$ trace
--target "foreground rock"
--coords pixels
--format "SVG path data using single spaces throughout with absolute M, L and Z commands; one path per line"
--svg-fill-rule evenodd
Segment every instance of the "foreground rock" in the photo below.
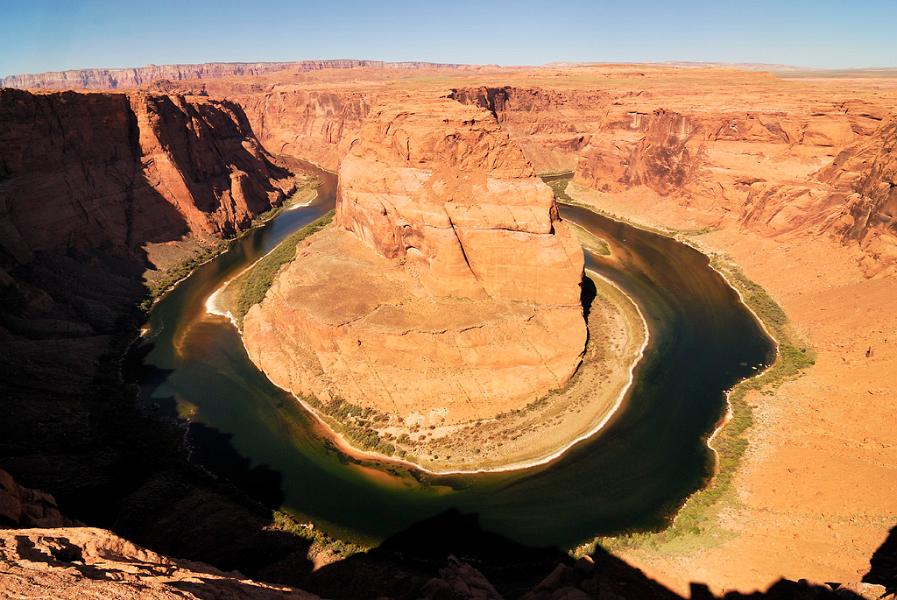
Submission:
M 292 588 L 261 583 L 250 580 L 235 572 L 226 573 L 204 564 L 168 558 L 131 543 L 106 530 L 80 527 L 73 528 L 11 530 L 0 531 L 0 597 L 51 597 L 61 599 L 99 598 L 134 599 L 202 598 L 233 599 L 241 598 L 311 600 L 318 596 Z
M 280 386 L 326 404 L 339 400 L 422 426 L 453 424 L 490 417 L 520 407 L 567 382 L 579 364 L 587 336 L 579 297 L 584 258 L 576 237 L 558 217 L 552 191 L 535 176 L 530 163 L 485 110 L 436 99 L 373 112 L 341 167 L 336 227 L 313 238 L 298 251 L 297 259 L 277 277 L 264 302 L 249 311 L 244 321 L 244 339 L 251 358 Z

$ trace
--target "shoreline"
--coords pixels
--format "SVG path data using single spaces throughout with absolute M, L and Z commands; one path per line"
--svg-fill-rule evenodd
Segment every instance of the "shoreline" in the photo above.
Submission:
M 651 338 L 647 322 L 637 302 L 617 285 L 602 275 L 590 269 L 585 269 L 589 274 L 610 286 L 631 304 L 641 323 L 643 339 L 635 356 L 628 366 L 626 383 L 614 399 L 613 405 L 595 425 L 566 442 L 561 446 L 537 457 L 492 467 L 487 467 L 472 469 L 437 469 L 429 468 L 412 461 L 358 448 L 350 443 L 341 433 L 335 430 L 315 408 L 298 396 L 272 382 L 275 386 L 291 395 L 314 419 L 325 430 L 327 439 L 333 442 L 339 451 L 352 458 L 402 466 L 432 476 L 471 475 L 519 471 L 545 465 L 559 459 L 575 446 L 592 438 L 602 431 L 613 417 L 617 415 L 634 383 L 635 370 L 642 361 L 645 350 Z M 226 286 L 227 282 L 206 300 L 207 313 L 227 318 L 236 327 L 235 321 L 228 311 L 222 311 L 215 307 L 213 298 Z M 240 337 L 242 343 L 243 337 L 241 332 Z
M 704 443 L 714 457 L 713 473 L 704 484 L 685 497 L 681 505 L 676 509 L 667 525 L 656 531 L 631 532 L 608 536 L 596 536 L 571 549 L 571 554 L 578 557 L 583 550 L 587 551 L 597 544 L 622 543 L 621 549 L 642 547 L 637 540 L 630 540 L 631 536 L 665 536 L 679 524 L 690 504 L 698 500 L 702 494 L 714 493 L 724 472 L 722 466 L 724 456 L 714 443 L 727 429 L 735 419 L 736 408 L 731 397 L 742 389 L 782 364 L 783 358 L 781 351 L 782 342 L 772 328 L 748 302 L 738 280 L 718 265 L 718 261 L 729 261 L 737 269 L 741 266 L 727 254 L 710 249 L 680 231 L 671 228 L 644 223 L 618 214 L 606 211 L 571 197 L 567 204 L 585 209 L 644 231 L 667 237 L 692 248 L 707 259 L 707 264 L 735 293 L 739 302 L 748 312 L 774 347 L 774 358 L 761 369 L 757 369 L 753 374 L 738 381 L 725 391 L 725 411 L 710 434 L 706 436 Z M 717 498 L 706 508 L 697 508 L 699 515 L 721 501 Z M 740 466 L 740 457 L 738 463 L 732 468 L 731 475 L 737 473 Z M 587 191 L 594 190 L 581 186 Z
M 734 416 L 733 408 L 730 396 L 741 384 L 764 374 L 772 368 L 781 360 L 780 341 L 771 331 L 767 324 L 754 309 L 747 303 L 739 286 L 714 264 L 714 254 L 701 245 L 672 230 L 665 231 L 624 217 L 603 211 L 583 202 L 574 199 L 563 203 L 586 209 L 611 219 L 625 223 L 640 230 L 667 237 L 692 248 L 707 258 L 707 266 L 715 272 L 735 293 L 740 303 L 751 315 L 774 346 L 774 359 L 762 369 L 758 369 L 755 373 L 738 381 L 725 392 L 726 411 L 705 441 L 706 446 L 714 455 L 714 473 L 707 483 L 686 498 L 685 503 L 694 495 L 711 486 L 720 472 L 720 451 L 712 445 L 713 441 L 725 428 Z M 678 516 L 680 511 L 677 511 L 673 523 Z
M 278 247 L 276 246 L 231 277 L 226 280 L 207 297 L 204 303 L 206 313 L 226 318 L 232 323 L 235 328 L 239 329 L 236 319 L 232 313 L 228 310 L 219 308 L 217 302 L 218 297 L 228 286 L 233 281 L 251 269 L 262 260 L 274 251 Z M 283 212 L 290 211 L 311 206 L 318 198 L 317 187 L 314 194 L 305 202 L 292 204 L 286 207 L 282 207 Z M 265 221 L 257 226 L 262 226 L 268 222 Z
M 642 324 L 644 339 L 635 358 L 629 366 L 627 382 L 615 398 L 613 406 L 593 427 L 546 454 L 534 458 L 497 466 L 471 469 L 436 469 L 424 466 L 412 461 L 359 448 L 351 444 L 340 432 L 336 431 L 314 407 L 287 389 L 277 387 L 290 394 L 315 420 L 326 432 L 326 436 L 340 452 L 352 458 L 402 466 L 432 476 L 471 475 L 519 471 L 546 465 L 559 459 L 576 445 L 592 438 L 603 430 L 613 417 L 617 415 L 634 381 L 634 371 L 641 362 L 650 339 L 650 330 L 638 303 L 613 282 L 591 269 L 585 269 L 589 274 L 611 286 L 634 306 Z M 714 430 L 706 437 L 704 443 L 714 456 L 714 473 L 706 483 L 684 499 L 683 506 L 695 495 L 711 486 L 719 474 L 721 457 L 718 449 L 712 443 L 730 422 L 734 414 L 730 396 L 739 385 L 764 373 L 779 361 L 779 342 L 753 308 L 747 304 L 739 288 L 718 268 L 713 264 L 713 257 L 702 248 L 674 233 L 662 231 L 604 213 L 588 205 L 575 201 L 568 202 L 612 219 L 618 220 L 648 232 L 664 236 L 689 246 L 702 254 L 707 260 L 707 264 L 735 293 L 741 305 L 748 311 L 767 337 L 775 346 L 775 359 L 761 370 L 735 384 L 724 393 L 726 409 Z M 206 301 L 206 312 L 229 320 L 240 331 L 231 312 L 216 307 L 216 296 L 227 287 L 232 279 L 221 285 Z M 671 521 L 671 527 L 681 511 L 681 506 Z M 254 263 L 240 273 L 251 269 Z

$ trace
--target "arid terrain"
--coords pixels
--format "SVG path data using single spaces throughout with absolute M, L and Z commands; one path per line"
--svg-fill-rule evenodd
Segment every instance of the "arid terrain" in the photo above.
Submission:
M 293 584 L 326 596 L 352 597 L 335 582 L 352 569 L 369 574 L 391 563 L 380 555 L 334 562 L 314 576 L 290 566 L 306 558 L 308 544 L 269 529 L 271 514 L 225 484 L 191 468 L 181 456 L 178 436 L 128 407 L 134 392 L 118 375 L 120 358 L 140 324 L 137 305 L 148 298 L 147 282 L 169 282 L 295 190 L 298 158 L 340 171 L 343 203 L 334 225 L 309 239 L 261 305 L 247 315 L 248 340 L 292 310 L 307 321 L 310 309 L 336 312 L 323 328 L 372 312 L 350 286 L 369 273 L 368 290 L 387 280 L 377 305 L 403 304 L 415 308 L 379 323 L 362 323 L 334 354 L 359 355 L 371 339 L 420 321 L 426 302 L 478 301 L 474 322 L 499 314 L 495 330 L 533 317 L 511 310 L 527 290 L 489 269 L 504 262 L 543 269 L 564 299 L 557 308 L 539 297 L 523 297 L 534 318 L 549 318 L 565 339 L 536 335 L 544 361 L 511 353 L 479 363 L 485 370 L 537 364 L 528 379 L 507 375 L 507 403 L 460 413 L 459 419 L 496 415 L 533 390 L 543 393 L 568 382 L 587 346 L 578 288 L 583 259 L 555 260 L 556 249 L 577 238 L 554 220 L 552 195 L 536 190 L 525 204 L 541 209 L 516 222 L 514 256 L 492 260 L 510 246 L 489 249 L 480 272 L 475 243 L 485 229 L 509 229 L 497 213 L 476 205 L 457 212 L 464 257 L 451 263 L 420 268 L 428 248 L 445 242 L 446 223 L 429 223 L 428 204 L 446 199 L 419 193 L 407 164 L 411 143 L 388 135 L 389 121 L 424 108 L 445 118 L 420 130 L 451 126 L 500 139 L 509 159 L 463 163 L 464 156 L 492 157 L 494 152 L 458 154 L 457 170 L 418 164 L 466 201 L 458 173 L 488 174 L 526 187 L 536 174 L 573 172 L 568 196 L 599 211 L 678 236 L 763 288 L 788 317 L 781 331 L 813 350 L 814 363 L 746 396 L 751 416 L 742 453 L 727 467 L 727 488 L 700 508 L 697 526 L 605 542 L 615 552 L 570 562 L 505 595 L 598 594 L 602 563 L 622 581 L 635 576 L 643 597 L 699 596 L 692 583 L 705 583 L 711 591 L 766 589 L 780 579 L 851 583 L 854 591 L 876 598 L 884 588 L 857 584 L 897 520 L 897 446 L 893 434 L 897 403 L 897 154 L 897 79 L 886 77 L 790 77 L 726 68 L 637 65 L 580 65 L 519 68 L 306 63 L 254 68 L 165 69 L 110 79 L 110 73 L 34 76 L 3 81 L 29 90 L 0 90 L 0 370 L 5 416 L 0 428 L 0 465 L 22 485 L 53 493 L 65 517 L 110 530 L 157 553 L 187 558 L 246 575 L 183 575 L 222 583 L 252 579 Z M 465 580 L 467 596 L 496 597 L 503 577 L 456 561 L 401 592 L 384 584 L 384 595 L 430 597 Z M 4 532 L 4 575 L 35 582 L 34 551 L 46 557 L 52 532 Z M 344 306 L 326 295 L 289 299 L 291 286 L 329 287 L 300 268 L 305 259 L 340 281 Z M 247 340 L 253 358 L 280 386 L 309 393 L 319 381 L 279 377 Z M 379 195 L 412 205 L 397 218 L 364 205 Z M 10 560 L 14 536 L 27 536 L 34 549 L 27 564 Z M 382 346 L 370 373 L 421 366 L 397 364 Z M 396 225 L 430 229 L 406 239 L 396 235 Z M 320 353 L 325 334 L 296 342 Z M 62 82 L 81 91 L 50 92 Z M 544 366 L 554 360 L 559 368 L 548 379 Z M 91 577 L 84 567 L 64 577 Z M 6 524 L 33 526 L 20 516 Z M 86 541 L 96 530 L 75 529 Z M 420 412 L 420 397 L 406 408 Z M 233 548 L 216 541 L 240 539 Z

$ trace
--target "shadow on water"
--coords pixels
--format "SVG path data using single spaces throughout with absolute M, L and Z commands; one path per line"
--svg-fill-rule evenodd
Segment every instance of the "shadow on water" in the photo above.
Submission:
M 373 550 L 324 567 L 314 572 L 304 583 L 305 589 L 330 598 L 525 598 L 529 600 L 605 598 L 675 600 L 684 598 L 599 546 L 589 557 L 576 560 L 556 548 L 526 546 L 506 537 L 483 529 L 476 515 L 451 510 L 420 522 L 390 537 Z M 824 586 L 781 579 L 764 592 L 747 593 L 727 592 L 725 598 L 733 600 L 748 599 L 811 599 L 822 598 L 859 599 L 858 595 L 832 583 Z M 695 582 L 690 585 L 690 599 L 709 600 L 716 597 L 704 583 Z
M 685 598 L 599 546 L 590 556 L 576 560 L 554 547 L 530 547 L 482 528 L 478 516 L 450 510 L 416 523 L 384 540 L 376 549 L 311 570 L 301 548 L 284 552 L 285 535 L 274 532 L 265 540 L 254 540 L 239 568 L 258 581 L 291 585 L 334 600 L 371 598 L 442 600 L 520 598 L 528 600 L 575 600 L 593 598 L 658 600 L 681 600 Z M 96 548 L 80 547 L 63 529 L 57 534 L 42 535 L 37 542 L 25 535 L 15 536 L 17 554 L 28 561 L 74 571 L 87 579 L 105 581 L 122 579 L 137 568 L 161 574 L 145 562 L 125 569 L 109 563 L 86 560 L 86 551 L 96 552 Z M 247 581 L 241 576 L 228 581 L 204 565 L 192 563 L 187 566 L 197 575 L 187 579 L 175 578 L 166 585 L 208 600 L 225 597 L 284 598 L 290 593 Z M 862 597 L 835 581 L 820 586 L 808 582 L 780 579 L 763 592 L 726 592 L 723 597 L 729 600 L 829 599 L 856 600 Z M 874 553 L 865 581 L 881 585 L 892 593 L 897 561 L 896 526 L 887 541 Z M 712 600 L 717 598 L 703 582 L 691 582 L 688 597 L 694 600 Z M 246 533 L 237 525 L 232 534 Z M 172 568 L 168 566 L 164 574 L 170 575 Z
M 523 471 L 472 476 L 433 477 L 401 467 L 349 459 L 334 449 L 318 426 L 291 397 L 271 384 L 247 358 L 238 333 L 226 320 L 204 314 L 204 299 L 233 274 L 275 246 L 285 236 L 333 207 L 336 176 L 324 173 L 325 187 L 313 206 L 283 213 L 239 242 L 230 251 L 199 269 L 154 308 L 149 323 L 151 333 L 140 353 L 143 402 L 191 424 L 194 457 L 228 479 L 254 497 L 270 502 L 283 498 L 279 507 L 302 520 L 311 520 L 334 536 L 374 545 L 414 523 L 452 508 L 480 515 L 485 527 L 526 544 L 571 546 L 598 534 L 662 527 L 684 499 L 710 476 L 714 462 L 704 442 L 724 410 L 724 391 L 772 358 L 773 346 L 730 287 L 708 265 L 707 258 L 688 246 L 572 206 L 561 206 L 561 214 L 606 240 L 613 253 L 609 257 L 587 254 L 587 266 L 608 278 L 637 300 L 647 320 L 652 337 L 625 406 L 601 434 L 575 447 L 555 463 Z M 597 293 L 587 284 L 582 295 Z

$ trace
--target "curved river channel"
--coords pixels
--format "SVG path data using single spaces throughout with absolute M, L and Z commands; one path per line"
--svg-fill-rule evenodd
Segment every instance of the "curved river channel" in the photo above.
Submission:
M 714 458 L 704 442 L 725 410 L 724 391 L 774 358 L 774 345 L 721 276 L 709 267 L 707 257 L 679 242 L 603 217 L 583 208 L 561 205 L 561 215 L 606 240 L 614 258 L 586 255 L 587 265 L 615 282 L 637 301 L 649 325 L 651 338 L 625 404 L 603 430 L 550 464 L 517 472 L 435 477 L 392 465 L 361 464 L 338 452 L 294 399 L 276 387 L 249 361 L 235 328 L 226 319 L 205 313 L 205 301 L 222 283 L 277 245 L 284 237 L 328 211 L 334 204 L 336 176 L 322 172 L 318 198 L 309 206 L 286 211 L 234 243 L 227 252 L 197 269 L 157 304 L 149 315 L 148 332 L 135 352 L 142 400 L 149 410 L 186 420 L 193 460 L 224 476 L 262 501 L 313 523 L 337 537 L 373 544 L 411 524 L 451 508 L 479 514 L 482 527 L 532 545 L 571 546 L 597 535 L 662 526 L 688 495 L 704 484 L 712 471 Z

